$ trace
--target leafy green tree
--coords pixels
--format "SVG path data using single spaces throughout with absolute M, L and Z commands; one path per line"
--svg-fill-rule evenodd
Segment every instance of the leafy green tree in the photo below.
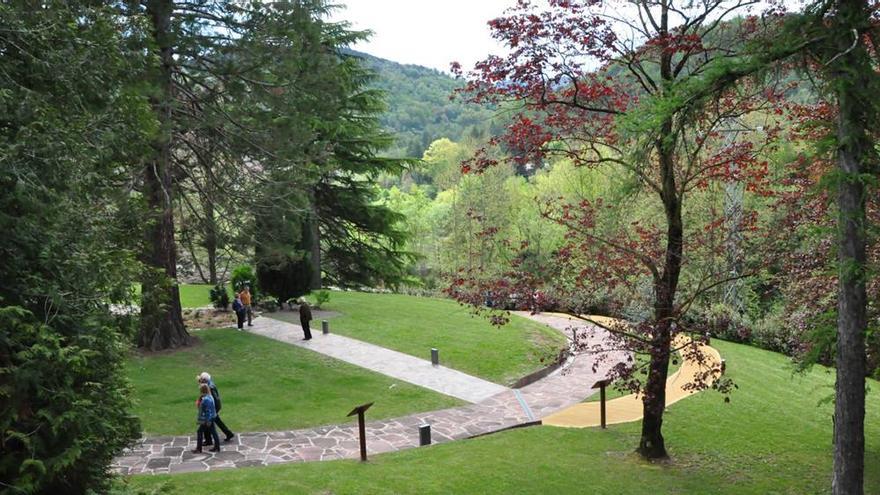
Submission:
M 132 167 L 147 150 L 147 139 L 157 128 L 138 84 L 132 77 L 143 70 L 141 55 L 126 44 L 140 34 L 138 23 L 124 24 L 114 11 L 97 2 L 53 1 L 45 2 L 3 2 L 0 7 L 0 106 L 3 110 L 0 137 L 0 223 L 5 236 L 0 251 L 0 493 L 56 493 L 75 494 L 106 490 L 107 469 L 114 455 L 139 436 L 139 423 L 128 413 L 129 394 L 122 367 L 131 327 L 127 317 L 111 314 L 110 306 L 131 300 L 131 280 L 137 275 L 136 240 L 130 239 L 140 214 L 137 203 L 129 196 Z
M 437 70 L 410 64 L 400 64 L 363 53 L 351 51 L 353 55 L 363 60 L 363 66 L 380 75 L 369 84 L 387 94 L 388 109 L 380 115 L 380 126 L 395 137 L 394 142 L 383 154 L 394 157 L 421 157 L 433 141 L 446 137 L 454 141 L 462 141 L 468 132 L 481 137 L 485 135 L 496 118 L 496 112 L 491 109 L 466 105 L 462 100 L 448 98 L 462 83 Z

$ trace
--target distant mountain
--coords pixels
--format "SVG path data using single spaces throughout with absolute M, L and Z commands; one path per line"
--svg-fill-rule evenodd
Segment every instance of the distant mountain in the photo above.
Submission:
M 364 53 L 351 50 L 349 53 L 362 59 L 365 65 L 375 71 L 378 77 L 375 86 L 387 93 L 388 110 L 381 119 L 382 125 L 396 136 L 396 143 L 386 154 L 397 157 L 409 156 L 421 158 L 424 151 L 432 141 L 444 137 L 457 141 L 466 135 L 485 136 L 492 130 L 494 113 L 487 108 L 462 102 L 460 98 L 450 99 L 455 89 L 460 88 L 463 83 L 435 69 L 409 64 L 401 64 Z

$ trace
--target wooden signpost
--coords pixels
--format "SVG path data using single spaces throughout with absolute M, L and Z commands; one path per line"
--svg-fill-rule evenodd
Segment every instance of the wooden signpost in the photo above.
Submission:
M 606 429 L 606 395 L 605 391 L 606 387 L 611 381 L 607 379 L 596 382 L 591 388 L 593 389 L 600 388 L 600 414 L 601 428 Z
M 367 459 L 365 428 L 365 419 L 364 415 L 365 411 L 371 407 L 374 403 L 372 402 L 355 407 L 351 412 L 347 414 L 347 418 L 357 414 L 358 416 L 360 451 L 361 461 L 366 461 Z

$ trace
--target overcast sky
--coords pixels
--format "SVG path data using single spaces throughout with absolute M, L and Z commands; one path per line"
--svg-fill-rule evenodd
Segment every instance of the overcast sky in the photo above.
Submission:
M 337 10 L 330 19 L 335 21 L 346 20 L 357 30 L 371 30 L 374 34 L 369 41 L 355 45 L 354 49 L 397 62 L 421 65 L 448 72 L 450 61 L 460 61 L 464 69 L 471 69 L 476 61 L 484 59 L 489 53 L 504 54 L 504 48 L 491 38 L 487 22 L 502 15 L 506 9 L 516 4 L 516 0 L 335 0 L 338 4 L 346 6 Z M 799 10 L 803 7 L 804 0 L 782 0 L 790 10 Z M 754 12 L 761 10 L 756 6 Z
M 470 69 L 474 63 L 492 53 L 502 53 L 502 48 L 490 37 L 487 21 L 500 16 L 506 8 L 516 4 L 514 0 L 338 0 L 347 7 L 335 11 L 332 20 L 347 20 L 358 30 L 370 29 L 374 34 L 369 41 L 351 47 L 357 50 L 397 62 L 421 65 L 448 72 L 450 61 L 460 61 L 465 69 Z

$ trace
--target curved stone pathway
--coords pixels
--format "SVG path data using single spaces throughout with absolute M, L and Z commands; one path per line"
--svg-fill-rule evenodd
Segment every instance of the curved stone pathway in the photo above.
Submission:
M 703 381 L 707 387 L 723 373 L 722 360 L 718 351 L 710 346 L 701 344 L 696 346 L 695 352 L 700 354 L 700 358 L 683 359 L 680 368 L 674 373 L 667 377 L 665 405 L 668 406 L 699 391 L 687 385 Z M 579 428 L 595 427 L 601 424 L 600 402 L 583 402 L 568 407 L 544 418 L 543 424 L 562 427 Z M 643 404 L 641 395 L 632 394 L 606 401 L 606 424 L 618 424 L 641 420 L 643 416 Z M 679 333 L 673 343 L 673 348 L 683 348 L 692 344 L 692 338 Z
M 263 317 L 255 320 L 253 327 L 247 327 L 249 332 L 257 334 L 323 354 L 382 374 L 473 403 L 478 403 L 510 389 L 505 387 L 443 366 L 433 366 L 430 361 L 355 339 L 331 333 L 312 332 L 313 338 L 307 341 L 302 339 L 303 334 L 301 326 L 270 318 Z
M 419 439 L 418 425 L 431 424 L 433 443 L 440 443 L 482 435 L 514 427 L 533 424 L 552 413 L 583 400 L 594 392 L 590 388 L 614 363 L 626 358 L 626 353 L 619 352 L 617 358 L 604 360 L 603 365 L 595 369 L 589 356 L 584 354 L 574 356 L 562 372 L 558 371 L 532 384 L 517 390 L 506 389 L 474 404 L 437 411 L 414 414 L 398 418 L 368 422 L 366 426 L 367 446 L 369 455 L 417 447 Z M 168 436 L 145 438 L 114 461 L 113 470 L 123 474 L 170 473 L 200 471 L 282 463 L 353 458 L 359 458 L 357 427 L 354 421 L 350 423 L 289 431 L 246 433 L 239 434 L 218 453 L 191 454 L 195 441 L 194 436 Z M 578 338 L 591 344 L 603 342 L 607 335 L 604 330 L 559 315 L 536 315 L 535 319 L 569 335 L 573 326 L 577 326 Z M 296 338 L 302 334 L 286 332 Z

